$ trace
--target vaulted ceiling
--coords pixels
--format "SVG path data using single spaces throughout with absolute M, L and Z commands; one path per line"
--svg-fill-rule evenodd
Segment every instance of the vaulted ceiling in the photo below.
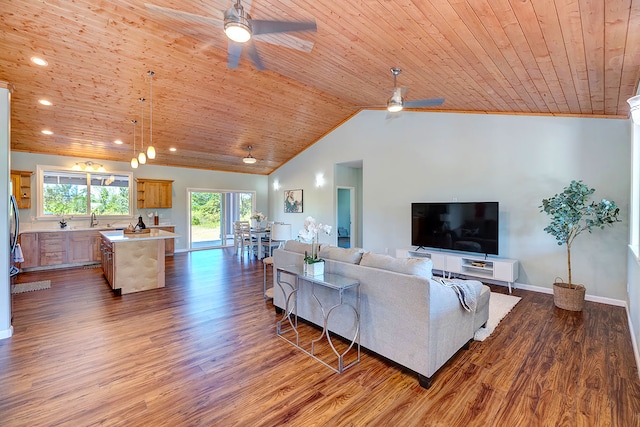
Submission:
M 228 40 L 219 24 L 223 11 L 233 6 L 231 0 L 3 0 L 0 16 L 0 79 L 13 86 L 11 150 L 128 162 L 134 154 L 132 119 L 137 120 L 137 150 L 149 144 L 149 109 L 153 107 L 153 143 L 159 154 L 152 164 L 262 174 L 270 173 L 363 108 L 383 108 L 394 87 L 390 67 L 402 68 L 398 84 L 407 87 L 406 100 L 443 97 L 445 103 L 428 111 L 563 115 L 622 118 L 629 115 L 626 99 L 634 95 L 640 74 L 640 0 L 263 0 L 241 1 L 255 20 L 316 21 L 318 31 L 256 37 L 255 45 L 266 69 L 258 70 L 245 49 L 236 69 L 227 68 Z M 241 162 L 250 144 L 258 161 L 251 166 Z M 35 66 L 29 59 L 36 55 L 49 61 L 46 67 Z M 51 107 L 38 104 L 42 98 L 52 101 Z M 139 97 L 152 98 L 153 102 L 141 103 Z M 54 135 L 42 135 L 43 128 L 51 130 Z M 151 83 L 148 71 L 156 73 Z

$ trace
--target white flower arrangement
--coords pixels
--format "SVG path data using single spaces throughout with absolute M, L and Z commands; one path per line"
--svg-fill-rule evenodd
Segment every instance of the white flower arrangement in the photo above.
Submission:
M 321 224 L 316 224 L 316 220 L 310 216 L 305 219 L 304 225 L 304 229 L 300 230 L 298 234 L 299 239 L 303 241 L 312 243 L 312 251 L 311 255 L 306 254 L 304 259 L 307 264 L 310 264 L 322 261 L 318 257 L 317 251 L 318 249 L 318 233 L 322 232 L 330 236 L 332 230 L 332 226 Z
M 267 219 L 267 217 L 261 212 L 257 212 L 251 216 L 251 217 L 249 218 L 254 219 L 259 222 L 266 221 Z

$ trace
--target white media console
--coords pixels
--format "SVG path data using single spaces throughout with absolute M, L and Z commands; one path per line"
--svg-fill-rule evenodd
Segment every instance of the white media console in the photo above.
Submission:
M 433 269 L 441 272 L 443 276 L 455 274 L 482 279 L 487 279 L 507 283 L 509 288 L 509 293 L 511 293 L 512 285 L 518 278 L 518 260 L 486 257 L 479 255 L 466 255 L 432 249 L 396 249 L 396 258 L 431 258 L 433 265 Z

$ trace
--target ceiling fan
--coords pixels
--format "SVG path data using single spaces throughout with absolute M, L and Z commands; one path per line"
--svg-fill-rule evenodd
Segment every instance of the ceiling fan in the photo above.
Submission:
M 406 93 L 406 88 L 397 86 L 397 76 L 401 73 L 401 69 L 397 68 L 390 68 L 394 79 L 394 87 L 392 95 L 387 102 L 387 109 L 389 113 L 396 113 L 401 111 L 405 108 L 418 108 L 436 106 L 442 105 L 445 100 L 444 98 L 435 98 L 412 101 L 407 101 L 403 98 Z
M 146 9 L 153 13 L 189 25 L 178 30 L 184 33 L 195 37 L 206 38 L 208 34 L 198 34 L 198 28 L 211 26 L 223 29 L 228 38 L 228 68 L 237 68 L 242 51 L 243 45 L 247 45 L 247 52 L 255 67 L 260 71 L 265 68 L 253 40 L 259 40 L 274 44 L 288 47 L 305 52 L 310 52 L 314 44 L 285 33 L 308 31 L 317 31 L 316 21 L 278 21 L 253 19 L 249 14 L 250 0 L 245 0 L 245 7 L 240 0 L 235 0 L 234 4 L 228 9 L 224 11 L 214 9 L 212 17 L 203 16 L 145 3 Z

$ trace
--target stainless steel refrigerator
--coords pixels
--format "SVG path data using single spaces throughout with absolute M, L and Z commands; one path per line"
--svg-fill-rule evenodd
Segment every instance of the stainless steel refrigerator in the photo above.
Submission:
M 10 231 L 9 238 L 10 236 L 9 247 L 9 273 L 10 281 L 9 285 L 10 291 L 10 314 L 11 322 L 13 319 L 13 296 L 12 292 L 14 283 L 19 272 L 19 268 L 15 265 L 16 253 L 18 246 L 19 224 L 19 213 L 16 198 L 11 193 L 10 197 L 9 210 Z

